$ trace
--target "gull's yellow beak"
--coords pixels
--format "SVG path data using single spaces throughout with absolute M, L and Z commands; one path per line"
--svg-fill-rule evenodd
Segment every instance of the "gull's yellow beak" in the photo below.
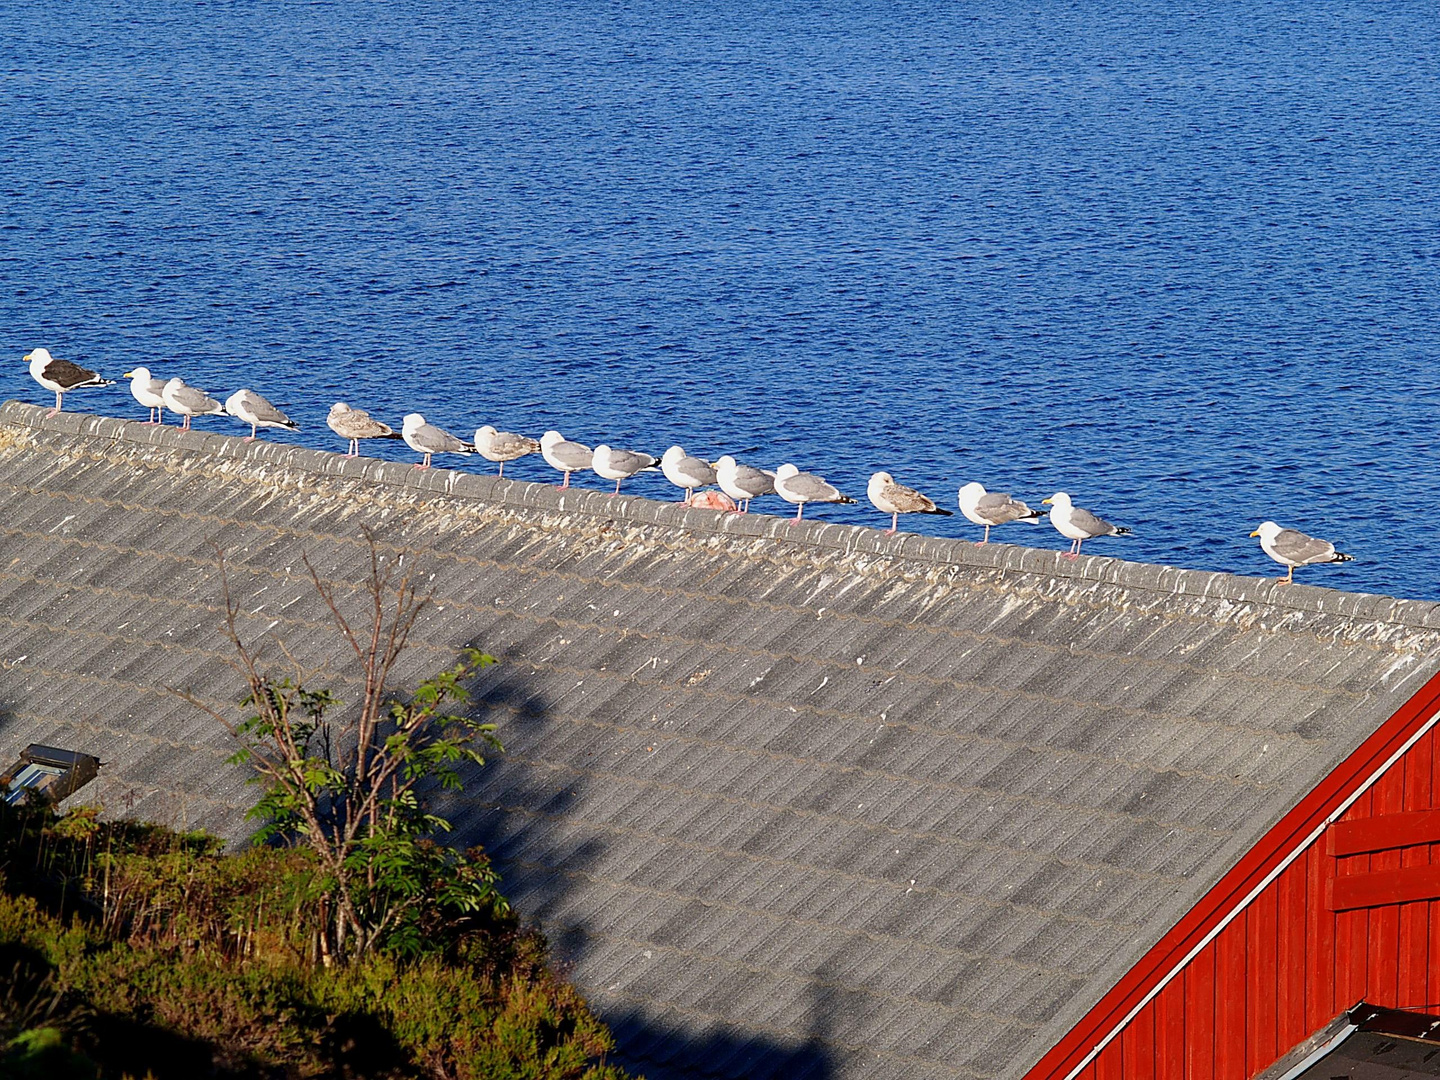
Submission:
M 1257 537 L 1261 534 L 1258 529 L 1253 531 L 1248 535 L 1251 537 Z
M 1042 505 L 1048 505 L 1053 503 L 1053 499 L 1048 497 L 1042 500 Z
M 131 372 L 127 372 L 122 375 L 122 378 L 129 379 L 134 378 L 134 373 L 132 370 Z
M 22 357 L 22 361 L 27 363 L 31 361 L 33 354 L 33 350 L 31 353 L 27 353 Z

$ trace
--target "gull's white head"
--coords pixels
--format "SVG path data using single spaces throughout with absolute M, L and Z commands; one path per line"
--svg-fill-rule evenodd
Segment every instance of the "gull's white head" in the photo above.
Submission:
M 46 348 L 41 347 L 33 350 L 22 358 L 23 362 L 42 364 L 47 363 L 52 359 L 51 355 Z
M 147 367 L 141 366 L 123 374 L 122 378 L 129 379 L 136 379 L 146 384 L 150 381 L 151 375 Z
M 611 447 L 607 444 L 602 443 L 594 447 L 593 453 L 596 457 L 605 458 L 611 454 Z
M 1273 521 L 1266 521 L 1250 534 L 1251 537 L 1258 537 L 1262 539 L 1262 542 L 1272 542 L 1281 530 L 1283 528 Z
M 556 430 L 552 429 L 545 432 L 539 441 L 543 447 L 549 447 L 565 441 L 564 436 Z
M 172 392 L 185 386 L 183 379 L 179 377 L 173 377 L 164 384 L 163 392 Z
M 873 474 L 869 480 L 867 487 L 868 493 L 872 498 L 881 493 L 885 487 L 894 483 L 893 477 L 887 472 L 880 471 Z
M 718 471 L 730 472 L 738 468 L 737 463 L 733 456 L 727 454 L 722 456 L 714 463 L 713 467 Z
M 1070 496 L 1066 492 L 1060 491 L 1048 498 L 1042 500 L 1042 505 L 1053 505 L 1062 510 L 1067 510 L 1072 508 L 1073 504 Z
M 673 463 L 682 459 L 687 456 L 681 445 L 676 444 L 667 449 L 664 453 L 661 459 L 663 463 Z
M 413 434 L 422 426 L 426 423 L 425 419 L 422 414 L 416 413 L 410 413 L 405 416 L 403 420 L 402 430 L 404 433 Z
M 801 472 L 796 466 L 790 463 L 784 463 L 776 471 L 774 476 L 778 479 L 782 479 L 797 475 Z
M 980 498 L 986 494 L 986 490 L 982 484 L 972 481 L 959 488 L 957 495 L 959 505 L 973 507 L 977 505 Z
M 476 430 L 475 437 L 477 442 L 483 438 L 492 438 L 498 434 L 497 429 L 492 425 L 487 424 L 480 427 Z
M 329 416 L 335 416 L 342 415 L 351 411 L 347 403 L 341 402 L 336 402 L 330 407 Z

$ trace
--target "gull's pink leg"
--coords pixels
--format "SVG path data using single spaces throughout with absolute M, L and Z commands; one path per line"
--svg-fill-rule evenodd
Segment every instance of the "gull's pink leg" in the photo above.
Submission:
M 886 531 L 888 535 L 892 535 L 898 530 L 898 511 L 893 513 L 892 514 L 892 525 L 890 529 Z
M 568 488 L 569 486 L 571 474 L 568 470 L 564 474 L 564 482 L 559 486 L 562 490 Z
M 617 479 L 615 488 L 614 492 L 611 493 L 611 497 L 619 496 L 622 479 Z
M 503 480 L 503 473 L 505 462 L 501 461 L 499 464 L 499 478 Z

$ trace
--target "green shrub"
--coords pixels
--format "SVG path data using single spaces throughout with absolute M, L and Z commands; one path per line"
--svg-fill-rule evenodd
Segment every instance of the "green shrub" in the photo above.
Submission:
M 323 965 L 316 947 L 322 920 L 313 853 L 303 849 L 254 848 L 228 855 L 211 838 L 101 820 L 91 811 L 56 819 L 45 810 L 0 811 L 0 1075 L 164 1080 L 197 1077 L 431 1077 L 449 1080 L 623 1080 L 622 1071 L 602 1064 L 612 1038 L 578 993 L 546 966 L 546 942 L 505 910 L 494 909 L 483 919 L 436 910 L 427 931 L 432 948 L 416 956 L 399 949 L 373 951 L 345 965 Z M 461 862 L 481 861 L 484 854 L 471 851 Z

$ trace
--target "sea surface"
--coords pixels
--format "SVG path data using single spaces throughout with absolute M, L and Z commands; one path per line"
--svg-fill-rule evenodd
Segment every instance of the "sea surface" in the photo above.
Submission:
M 1088 543 L 1086 552 L 1257 576 L 1278 571 L 1247 534 L 1266 518 L 1333 540 L 1357 561 L 1300 572 L 1308 583 L 1440 600 L 1436 441 L 1440 345 L 1440 22 L 1433 3 L 824 2 L 176 2 L 0 3 L 0 359 L 0 396 L 51 404 L 19 359 L 37 345 L 113 377 L 141 363 L 220 395 L 248 385 L 301 422 L 295 442 L 344 450 L 323 424 L 329 404 L 342 399 L 395 423 L 410 410 L 465 436 L 482 423 L 661 453 L 667 446 L 820 472 L 863 502 L 806 516 L 886 527 L 863 497 L 869 473 L 883 468 L 953 508 L 956 487 L 972 478 L 1036 502 L 1059 489 L 1136 534 Z M 144 418 L 124 386 L 74 393 L 67 408 Z M 1066 542 L 1049 525 L 1000 529 L 997 539 L 1062 549 Z M 905 520 L 915 531 L 977 537 L 960 516 Z M 555 476 L 537 456 L 509 468 L 518 479 Z M 674 497 L 658 474 L 628 483 L 636 493 Z M 241 434 L 235 421 L 209 419 L 200 426 Z M 402 443 L 379 452 L 413 461 Z

